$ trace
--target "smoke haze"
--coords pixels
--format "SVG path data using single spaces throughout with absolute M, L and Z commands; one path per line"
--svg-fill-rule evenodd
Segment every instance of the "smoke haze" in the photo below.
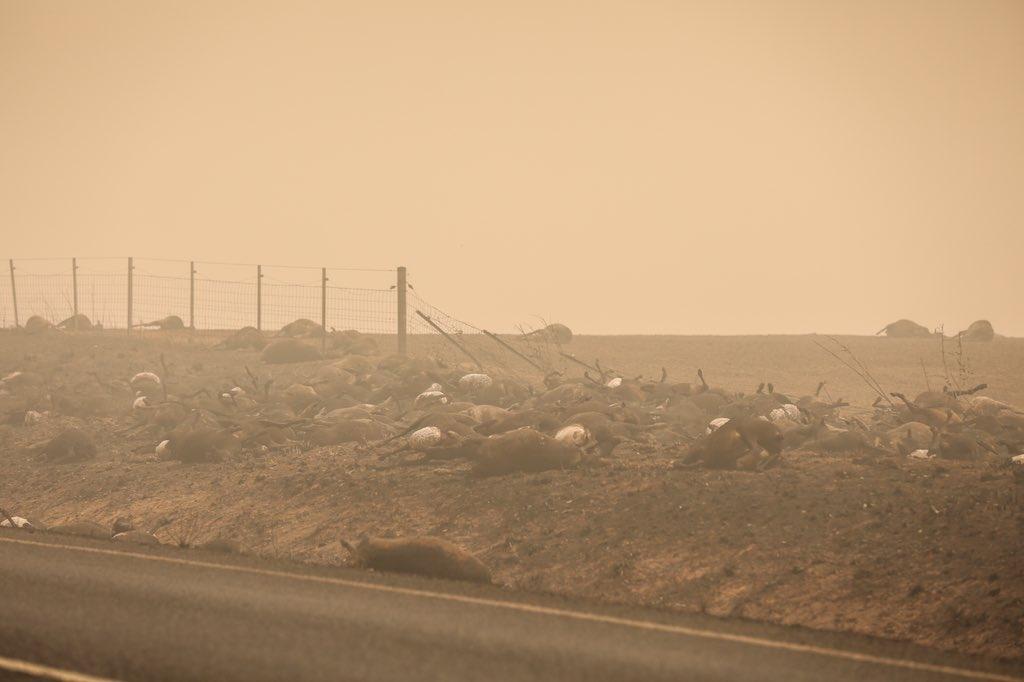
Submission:
M 408 266 L 414 286 L 439 305 L 480 326 L 504 330 L 535 315 L 564 322 L 580 333 L 871 333 L 900 316 L 955 332 L 977 318 L 990 318 L 999 333 L 1024 335 L 1019 279 L 1024 230 L 1024 2 L 523 2 L 517 3 L 5 2 L 0 3 L 0 216 L 4 257 L 133 255 L 204 260 L 326 265 Z

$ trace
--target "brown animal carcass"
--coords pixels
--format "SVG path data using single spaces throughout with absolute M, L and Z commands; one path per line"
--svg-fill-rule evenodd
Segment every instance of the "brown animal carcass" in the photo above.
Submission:
M 170 315 L 161 319 L 135 325 L 139 327 L 154 327 L 162 331 L 184 330 L 185 326 L 183 321 L 178 315 Z
M 977 320 L 970 325 L 967 329 L 960 332 L 958 336 L 963 339 L 968 341 L 989 342 L 995 338 L 995 333 L 992 324 L 987 320 Z
M 321 352 L 313 346 L 296 339 L 282 339 L 274 342 L 264 348 L 261 355 L 263 362 L 270 364 L 282 364 L 312 361 L 321 359 Z
M 876 335 L 884 333 L 890 337 L 902 338 L 921 337 L 927 337 L 933 335 L 926 327 L 908 319 L 901 319 L 887 325 L 877 332 Z
M 565 345 L 571 342 L 573 337 L 573 333 L 570 328 L 563 324 L 559 323 L 551 323 L 540 329 L 530 332 L 525 336 L 532 337 L 536 337 L 560 345 Z
M 91 459 L 96 455 L 97 449 L 92 437 L 88 433 L 76 428 L 68 428 L 39 448 L 38 452 L 43 459 L 51 463 L 68 463 L 85 461 Z
M 778 427 L 769 421 L 755 417 L 741 417 L 730 420 L 715 430 L 696 441 L 677 465 L 688 466 L 702 462 L 706 467 L 720 469 L 745 468 L 754 468 L 768 463 L 778 457 L 782 450 L 784 438 Z M 760 454 L 762 450 L 769 453 L 769 458 L 762 460 Z
M 64 330 L 79 331 L 87 331 L 92 330 L 93 326 L 90 320 L 86 315 L 79 313 L 68 318 L 60 322 L 57 327 Z
M 52 328 L 52 324 L 44 318 L 38 315 L 34 315 L 29 317 L 24 326 L 24 331 L 28 333 L 38 333 L 46 331 Z
M 262 332 L 251 326 L 246 326 L 233 333 L 215 346 L 216 349 L 237 350 L 246 349 L 261 350 L 268 344 Z
M 528 472 L 536 472 L 573 466 L 580 462 L 581 452 L 577 447 L 559 441 L 531 428 L 523 428 L 489 437 L 480 444 L 473 470 L 474 475 L 483 477 L 501 475 L 519 471 Z
M 283 326 L 278 335 L 290 338 L 321 336 L 324 331 L 322 326 L 308 319 L 301 318 Z
M 342 543 L 351 553 L 356 566 L 381 571 L 414 574 L 428 577 L 484 583 L 491 583 L 490 571 L 478 558 L 466 550 L 448 541 L 434 537 L 426 536 L 392 539 L 364 537 L 354 546 L 343 539 Z

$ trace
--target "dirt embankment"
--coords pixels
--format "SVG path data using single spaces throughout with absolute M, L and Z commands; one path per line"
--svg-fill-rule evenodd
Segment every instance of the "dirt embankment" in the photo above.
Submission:
M 497 580 L 511 587 L 886 636 L 959 651 L 1018 658 L 1024 650 L 1024 489 L 1009 472 L 975 464 L 899 463 L 788 453 L 781 468 L 761 473 L 671 470 L 663 456 L 623 453 L 620 461 L 607 466 L 478 480 L 469 478 L 465 464 L 381 470 L 374 456 L 351 448 L 332 448 L 193 467 L 170 462 L 124 461 L 114 439 L 103 445 L 112 456 L 92 463 L 41 467 L 10 449 L 8 445 L 0 498 L 23 514 L 51 524 L 82 519 L 107 523 L 126 515 L 143 527 L 166 516 L 173 521 L 157 534 L 166 542 L 200 543 L 219 537 L 235 540 L 247 551 L 323 563 L 342 563 L 348 558 L 338 539 L 366 533 L 385 535 L 434 534 L 467 546 L 493 567 Z

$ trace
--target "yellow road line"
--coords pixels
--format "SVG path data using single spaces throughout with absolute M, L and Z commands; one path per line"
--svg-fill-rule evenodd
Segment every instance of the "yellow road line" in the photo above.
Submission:
M 21 674 L 64 682 L 117 682 L 114 680 L 75 672 L 5 657 L 0 657 L 0 669 Z
M 748 645 L 769 649 L 809 654 L 916 671 L 935 673 L 967 679 L 995 682 L 1024 682 L 1024 678 L 963 668 L 878 656 L 828 647 L 802 644 L 691 627 L 659 623 L 495 599 L 467 596 L 434 591 L 385 585 L 340 578 L 298 574 L 281 571 L 107 549 L 47 543 L 3 537 L 0 541 L 105 555 L 137 558 L 143 560 L 289 579 L 301 581 L 482 606 L 588 622 L 608 624 L 631 628 Z

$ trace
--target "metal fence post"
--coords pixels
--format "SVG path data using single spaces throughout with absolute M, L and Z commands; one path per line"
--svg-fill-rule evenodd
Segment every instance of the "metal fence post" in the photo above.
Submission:
M 128 257 L 127 286 L 127 331 L 130 336 L 133 323 L 133 274 L 134 266 L 132 257 Z
M 9 262 L 10 270 L 11 288 L 13 308 L 14 320 L 16 328 L 20 326 L 18 312 L 15 276 L 15 266 L 12 258 Z
M 72 258 L 72 273 L 73 295 L 73 311 L 72 326 L 75 331 L 78 331 L 79 326 L 78 313 L 79 315 L 78 300 L 78 290 L 77 273 L 78 267 L 76 258 Z
M 195 329 L 195 275 L 196 273 L 194 261 L 190 261 L 190 308 L 189 312 L 190 316 L 190 328 L 193 332 Z
M 326 307 L 327 285 L 328 280 L 326 266 L 322 270 L 321 293 L 321 316 L 322 338 L 322 348 L 326 348 L 327 330 Z
M 256 328 L 260 332 L 262 329 L 262 281 L 263 277 L 261 265 L 257 265 L 256 298 L 257 296 Z
M 405 266 L 401 266 L 397 268 L 397 323 L 398 353 L 404 356 L 407 352 L 407 270 Z

